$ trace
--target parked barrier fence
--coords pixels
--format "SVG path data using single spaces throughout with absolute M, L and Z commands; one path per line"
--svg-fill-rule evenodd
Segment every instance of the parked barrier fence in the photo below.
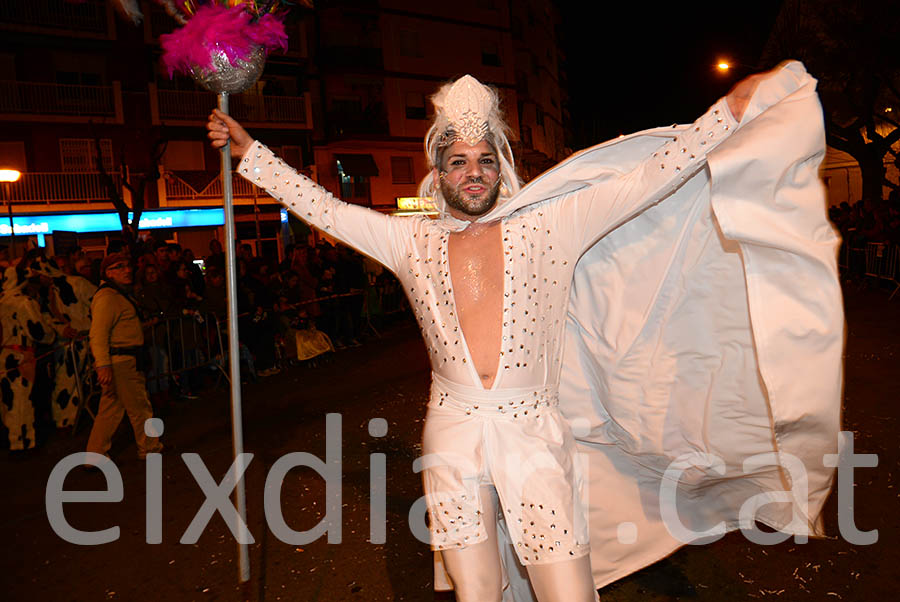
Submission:
M 865 276 L 878 280 L 884 280 L 894 284 L 894 288 L 889 298 L 892 299 L 900 289 L 900 246 L 894 244 L 870 242 L 866 244 L 865 255 Z
M 189 394 L 194 390 L 202 370 L 211 370 L 217 374 L 217 384 L 230 378 L 226 369 L 228 364 L 226 340 L 227 332 L 227 321 L 212 313 L 188 312 L 180 316 L 145 321 L 145 357 L 144 368 L 148 391 L 151 395 L 176 390 L 179 395 Z M 85 413 L 93 420 L 92 402 L 100 396 L 100 388 L 96 382 L 93 370 L 93 361 L 89 353 L 83 354 L 85 359 L 79 362 L 74 341 L 67 344 L 67 353 L 73 354 L 74 365 L 78 367 L 76 381 L 79 403 L 75 419 L 75 432 L 81 418 Z M 296 311 L 307 305 L 316 304 L 325 305 L 340 299 L 363 295 L 365 291 L 356 291 L 348 293 L 320 297 L 281 308 L 285 312 Z M 247 345 L 241 342 L 240 348 L 242 372 L 255 379 L 256 373 L 253 357 Z M 374 334 L 378 334 L 367 311 L 364 317 L 367 325 Z M 385 296 L 385 302 L 392 303 L 389 291 L 379 291 L 379 296 Z M 254 318 L 250 313 L 244 313 L 239 318 Z M 282 355 L 276 349 L 275 357 L 282 360 Z M 40 358 L 56 351 L 52 350 Z

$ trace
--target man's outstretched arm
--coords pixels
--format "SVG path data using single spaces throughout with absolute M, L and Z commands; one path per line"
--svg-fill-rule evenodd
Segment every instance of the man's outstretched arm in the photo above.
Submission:
M 220 149 L 231 140 L 231 155 L 238 160 L 236 171 L 243 177 L 263 189 L 282 204 L 297 217 L 379 262 L 396 273 L 403 253 L 403 245 L 408 240 L 407 223 L 367 208 L 341 201 L 309 178 L 300 174 L 251 136 L 236 120 L 216 109 L 209 117 L 207 127 L 212 147 Z
M 595 184 L 562 197 L 556 205 L 559 215 L 557 223 L 570 225 L 573 230 L 569 239 L 582 252 L 605 234 L 673 191 L 705 166 L 707 155 L 736 130 L 759 83 L 770 76 L 772 72 L 750 76 L 736 84 L 727 95 L 718 101 L 703 115 L 688 127 L 681 130 L 653 153 L 627 172 L 610 171 L 598 177 Z

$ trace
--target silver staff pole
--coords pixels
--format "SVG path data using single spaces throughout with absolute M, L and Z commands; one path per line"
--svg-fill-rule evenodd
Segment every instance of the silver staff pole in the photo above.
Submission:
M 226 274 L 228 305 L 228 334 L 231 394 L 233 451 L 234 457 L 236 507 L 241 523 L 238 528 L 239 579 L 241 583 L 247 582 L 250 576 L 248 540 L 250 536 L 247 528 L 246 513 L 245 490 L 243 477 L 244 469 L 240 364 L 238 330 L 237 291 L 236 239 L 233 203 L 230 139 L 221 150 L 221 173 L 223 189 L 225 228 Z M 218 92 L 218 109 L 229 115 L 229 96 L 227 92 Z

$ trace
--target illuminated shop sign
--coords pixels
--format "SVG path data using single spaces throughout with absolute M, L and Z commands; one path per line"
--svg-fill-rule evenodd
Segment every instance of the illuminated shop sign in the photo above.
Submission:
M 117 212 L 93 213 L 13 216 L 14 234 L 19 235 L 40 235 L 51 234 L 56 230 L 84 233 L 119 231 L 121 227 Z M 147 211 L 143 213 L 140 222 L 140 229 L 145 230 L 165 228 L 183 228 L 209 226 L 220 226 L 224 224 L 224 212 L 222 208 L 210 208 L 206 209 L 190 209 Z M 10 236 L 10 227 L 8 219 L 0 219 L 0 236 Z
M 397 197 L 397 207 L 398 211 L 435 212 L 438 211 L 431 197 Z

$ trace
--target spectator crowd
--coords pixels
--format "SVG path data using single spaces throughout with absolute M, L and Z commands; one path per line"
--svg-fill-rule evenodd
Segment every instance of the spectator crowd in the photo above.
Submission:
M 829 211 L 829 216 L 832 222 L 839 230 L 845 243 L 855 247 L 870 242 L 900 245 L 900 192 L 894 190 L 887 199 L 869 200 L 861 200 L 851 205 L 845 201 L 838 206 L 832 206 Z
M 829 208 L 829 217 L 840 233 L 842 240 L 839 258 L 839 264 L 846 277 L 853 278 L 868 277 L 872 276 L 891 282 L 900 289 L 900 191 L 893 190 L 887 199 L 865 199 L 858 201 L 852 205 L 846 202 Z
M 42 249 L 34 249 L 12 262 L 7 249 L 0 244 L 0 405 L 3 426 L 0 441 L 8 439 L 12 455 L 25 455 L 58 429 L 71 429 L 83 397 L 97 390 L 88 337 L 91 327 L 91 302 L 108 274 L 101 275 L 102 258 L 91 259 L 80 248 L 70 248 L 49 259 Z M 318 246 L 289 245 L 282 262 L 255 255 L 249 243 L 237 247 L 237 301 L 242 378 L 253 380 L 276 374 L 286 365 L 305 364 L 311 366 L 336 349 L 359 345 L 364 332 L 376 332 L 385 310 L 398 309 L 403 301 L 392 275 L 348 248 L 322 244 Z M 144 373 L 150 400 L 156 409 L 176 401 L 195 399 L 199 390 L 227 372 L 227 300 L 224 253 L 218 239 L 210 241 L 208 254 L 198 263 L 191 248 L 148 238 L 129 249 L 117 240 L 108 246 L 106 260 L 125 252 L 133 271 L 133 283 L 126 287 L 142 325 L 144 342 L 137 366 Z

